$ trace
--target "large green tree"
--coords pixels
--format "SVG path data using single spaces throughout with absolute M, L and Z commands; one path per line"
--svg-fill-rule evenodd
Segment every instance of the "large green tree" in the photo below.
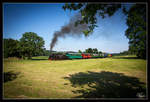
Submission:
M 27 56 L 29 60 L 30 58 L 31 60 L 32 56 L 38 55 L 42 53 L 43 53 L 44 46 L 44 42 L 43 38 L 37 35 L 36 33 L 32 32 L 26 32 L 26 34 L 25 32 L 20 40 L 21 51 L 23 58 L 26 56 Z
M 125 33 L 125 34 L 129 40 L 129 48 L 130 52 L 134 53 L 140 58 L 146 58 L 146 4 L 132 4 L 131 8 L 128 9 L 130 10 L 126 10 L 126 5 L 124 4 L 118 4 L 112 3 L 103 4 L 79 3 L 68 3 L 63 6 L 64 11 L 65 10 L 67 9 L 72 10 L 77 10 L 81 13 L 82 17 L 82 19 L 78 21 L 76 21 L 75 26 L 79 25 L 77 24 L 82 24 L 84 23 L 89 24 L 89 28 L 85 31 L 83 31 L 84 35 L 87 36 L 92 33 L 89 32 L 93 32 L 94 28 L 97 27 L 97 17 L 100 16 L 103 18 L 112 16 L 117 10 L 121 8 L 123 12 L 127 17 L 127 22 L 128 28 Z
M 126 11 L 127 16 L 127 20 L 126 23 L 128 26 L 127 30 L 126 30 L 125 34 L 129 40 L 129 51 L 134 53 L 138 56 L 136 57 L 143 58 L 145 59 L 146 57 L 146 5 L 144 4 L 135 4 L 137 5 L 133 5 L 128 11 Z
M 4 55 L 2 56 L 6 58 L 11 57 L 21 57 L 19 41 L 18 40 L 10 39 L 12 38 L 8 39 L 3 39 L 3 53 Z

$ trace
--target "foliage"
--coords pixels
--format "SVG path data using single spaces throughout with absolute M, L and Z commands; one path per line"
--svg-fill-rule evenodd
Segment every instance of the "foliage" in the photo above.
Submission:
M 4 43 L 3 46 L 4 44 L 3 50 L 4 58 L 11 57 L 21 57 L 19 41 L 18 40 L 10 39 L 4 39 L 3 42 Z
M 102 51 L 100 51 L 97 53 L 102 54 Z
M 49 56 L 50 55 L 50 51 L 45 49 L 44 47 L 43 57 L 44 56 Z
M 128 10 L 130 11 L 126 11 L 127 15 L 127 19 L 126 23 L 128 26 L 128 28 L 125 33 L 126 36 L 129 40 L 129 51 L 130 51 L 136 54 L 138 56 L 136 57 L 143 58 L 145 59 L 146 57 L 146 5 L 144 4 L 137 4 L 133 6 Z
M 80 50 L 78 50 L 78 53 L 82 53 L 82 51 Z
M 130 51 L 123 51 L 118 54 L 119 55 L 135 55 L 135 53 L 133 53 Z
M 21 57 L 25 59 L 25 56 L 22 50 L 21 44 L 20 41 L 16 40 L 15 40 L 11 38 L 12 39 L 3 39 L 3 55 L 4 53 L 3 57 L 5 58 L 12 57 L 22 58 Z M 50 54 L 49 50 L 46 50 L 45 48 L 42 50 L 40 51 L 42 52 L 34 54 L 33 56 L 49 56 L 49 52 Z
M 26 32 L 26 34 L 25 32 L 20 40 L 21 51 L 24 58 L 24 56 L 27 56 L 29 60 L 30 59 L 31 59 L 32 56 L 35 56 L 43 53 L 43 50 L 44 42 L 43 38 L 38 36 L 36 33 L 32 32 Z
M 95 48 L 93 49 L 93 53 L 94 53 L 98 54 L 98 50 L 99 49 Z
M 73 10 L 79 10 L 80 14 L 82 15 L 82 19 L 77 21 L 76 21 L 75 25 L 77 26 L 79 24 L 85 24 L 83 23 L 89 24 L 89 26 L 87 30 L 83 31 L 84 35 L 87 36 L 92 32 L 93 32 L 94 28 L 98 26 L 96 25 L 97 21 L 97 17 L 96 16 L 98 15 L 102 17 L 103 18 L 105 18 L 107 16 L 112 16 L 120 7 L 121 9 L 121 4 L 100 4 L 84 3 L 76 3 L 78 4 L 73 3 L 69 4 L 67 3 L 62 7 L 65 11 L 66 9 Z
M 84 52 L 89 53 L 94 53 L 98 54 L 99 53 L 97 48 L 92 48 L 94 49 L 90 48 L 89 48 L 84 50 L 86 51 Z M 100 53 L 102 53 L 101 51 Z
M 91 48 L 89 48 L 84 51 L 87 53 L 93 53 L 93 49 Z

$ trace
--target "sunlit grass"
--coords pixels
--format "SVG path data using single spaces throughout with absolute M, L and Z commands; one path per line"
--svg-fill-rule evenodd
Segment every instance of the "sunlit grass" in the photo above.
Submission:
M 133 59 L 113 58 L 115 57 L 110 58 L 92 59 L 72 60 L 48 61 L 48 56 L 42 56 L 38 57 L 33 57 L 34 60 L 19 60 L 14 58 L 4 59 L 3 67 L 4 71 L 4 73 L 12 71 L 14 73 L 20 73 L 17 77 L 17 78 L 11 81 L 6 82 L 3 84 L 4 92 L 4 98 L 71 98 L 80 95 L 79 93 L 73 93 L 74 90 L 81 89 L 78 87 L 72 87 L 70 82 L 69 81 L 64 79 L 64 77 L 68 77 L 70 75 L 81 72 L 85 72 L 85 73 L 89 71 L 96 72 L 106 71 L 119 73 L 123 73 L 128 76 L 132 76 L 138 78 L 142 82 L 146 83 L 146 60 L 138 59 Z M 134 56 L 124 56 L 127 57 L 136 57 Z M 44 60 L 38 60 L 40 59 L 46 59 Z

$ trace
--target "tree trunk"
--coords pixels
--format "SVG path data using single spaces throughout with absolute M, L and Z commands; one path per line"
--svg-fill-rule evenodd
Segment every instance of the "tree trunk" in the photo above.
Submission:
M 28 59 L 31 60 L 32 59 L 32 55 L 31 50 L 28 55 Z

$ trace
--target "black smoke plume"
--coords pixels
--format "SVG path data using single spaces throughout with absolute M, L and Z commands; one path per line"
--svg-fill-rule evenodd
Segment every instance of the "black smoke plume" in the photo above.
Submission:
M 83 31 L 88 29 L 88 24 L 79 24 L 76 26 L 75 27 L 75 23 L 77 20 L 81 20 L 82 18 L 83 17 L 79 14 L 77 14 L 71 18 L 68 24 L 65 25 L 61 27 L 60 31 L 56 31 L 53 36 L 52 41 L 50 45 L 50 50 L 51 52 L 53 48 L 56 44 L 58 40 L 58 38 L 62 37 L 71 36 L 75 36 L 73 35 L 78 36 L 79 36 L 83 34 Z

